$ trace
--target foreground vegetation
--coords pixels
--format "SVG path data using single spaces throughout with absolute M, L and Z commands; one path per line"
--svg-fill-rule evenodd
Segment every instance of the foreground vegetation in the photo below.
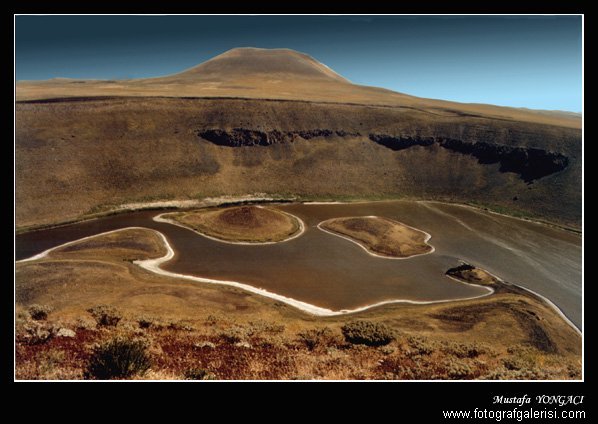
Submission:
M 333 325 L 318 326 L 297 332 L 275 322 L 256 320 L 241 326 L 223 317 L 212 316 L 202 321 L 164 321 L 143 316 L 127 318 L 115 326 L 100 325 L 86 317 L 71 322 L 60 320 L 34 321 L 23 311 L 17 317 L 17 379 L 188 379 L 201 380 L 224 379 L 525 379 L 580 378 L 579 369 L 571 363 L 563 363 L 555 356 L 541 354 L 531 346 L 512 346 L 505 355 L 487 343 L 438 341 L 429 337 L 412 335 L 391 330 L 382 324 L 358 320 L 340 329 Z

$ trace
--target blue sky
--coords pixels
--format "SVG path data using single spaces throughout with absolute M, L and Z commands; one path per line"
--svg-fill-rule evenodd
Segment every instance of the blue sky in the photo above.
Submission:
M 581 16 L 538 17 L 518 16 L 344 16 L 16 16 L 16 80 L 62 77 L 112 79 L 150 77 L 179 72 L 234 47 L 290 48 L 307 53 L 355 83 L 382 87 L 422 97 L 540 109 L 559 109 L 579 112 L 582 108 L 582 41 Z

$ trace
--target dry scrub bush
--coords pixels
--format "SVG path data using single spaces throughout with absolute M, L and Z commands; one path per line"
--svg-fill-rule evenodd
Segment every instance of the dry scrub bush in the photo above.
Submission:
M 31 345 L 35 345 L 44 343 L 51 339 L 53 335 L 53 327 L 43 324 L 36 322 L 28 322 L 22 324 L 18 326 L 16 333 L 16 342 Z
M 244 327 L 238 326 L 234 326 L 220 332 L 219 336 L 223 341 L 227 343 L 232 344 L 238 343 L 243 341 L 249 336 L 248 332 Z
M 91 314 L 96 321 L 98 327 L 105 327 L 116 326 L 122 318 L 121 314 L 115 307 L 107 305 L 100 305 L 87 309 L 87 312 Z
M 186 380 L 215 380 L 216 376 L 213 373 L 206 369 L 200 368 L 192 368 L 185 371 L 184 376 Z
M 145 373 L 151 366 L 150 356 L 147 353 L 147 347 L 146 343 L 140 340 L 132 340 L 122 337 L 117 337 L 96 347 L 93 351 L 87 368 L 86 377 L 89 378 L 107 380 L 107 379 L 126 378 L 136 375 Z
M 320 347 L 326 347 L 324 346 L 334 345 L 338 343 L 338 339 L 334 333 L 328 327 L 322 327 L 324 328 L 319 328 L 307 330 L 298 334 L 300 341 L 310 350 L 314 350 Z
M 416 336 L 409 336 L 407 340 L 409 347 L 408 351 L 406 352 L 407 356 L 413 356 L 430 355 L 435 351 L 437 347 L 435 343 L 424 337 Z
M 45 305 L 42 305 L 34 304 L 29 306 L 28 311 L 28 312 L 30 316 L 33 320 L 46 320 L 47 318 L 49 313 L 52 312 L 53 308 L 49 306 Z
M 486 353 L 488 353 L 489 349 L 487 346 L 477 343 L 464 343 L 448 342 L 450 343 L 445 343 L 441 349 L 444 353 L 461 358 L 474 358 Z
M 386 345 L 395 339 L 395 331 L 384 324 L 367 321 L 355 321 L 345 325 L 341 328 L 343 335 L 348 342 L 354 344 L 363 344 L 369 346 L 381 346 Z
M 285 325 L 270 322 L 263 320 L 253 321 L 249 322 L 250 328 L 248 330 L 251 336 L 259 335 L 264 333 L 273 334 L 278 334 L 282 333 L 285 329 Z

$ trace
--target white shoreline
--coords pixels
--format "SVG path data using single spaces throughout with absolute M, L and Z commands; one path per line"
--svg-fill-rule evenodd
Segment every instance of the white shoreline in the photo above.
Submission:
M 328 221 L 339 218 L 333 218 L 320 222 L 317 226 L 318 229 L 324 232 L 332 235 L 349 241 L 359 246 L 364 250 L 370 255 L 374 257 L 385 259 L 396 260 L 407 260 L 419 256 L 427 255 L 435 252 L 435 247 L 427 242 L 433 237 L 425 231 L 413 227 L 398 221 L 394 220 L 385 217 L 383 218 L 420 232 L 424 233 L 426 237 L 425 236 L 424 242 L 429 245 L 432 249 L 428 252 L 417 254 L 412 255 L 405 257 L 395 257 L 382 255 L 377 253 L 373 252 L 364 245 L 359 242 L 348 236 L 342 235 L 326 229 L 325 229 L 320 226 Z M 376 216 L 367 216 L 367 218 L 379 218 Z M 364 218 L 362 217 L 342 217 L 345 218 Z
M 179 223 L 180 222 L 162 217 L 164 215 L 178 212 L 166 212 L 158 215 L 152 218 L 155 221 L 174 225 L 186 229 L 208 239 L 219 242 L 229 244 L 251 246 L 270 245 L 290 241 L 299 237 L 305 232 L 305 224 L 300 218 L 287 212 L 276 209 L 276 211 L 295 219 L 296 219 L 299 224 L 299 230 L 288 238 L 279 241 L 267 242 L 237 242 L 225 240 L 210 236 L 197 230 Z M 256 206 L 261 208 L 261 206 Z
M 321 307 L 278 294 L 240 282 L 212 279 L 176 273 L 164 270 L 158 266 L 173 258 L 175 253 L 164 234 L 156 230 L 144 227 L 126 227 L 81 238 L 53 247 L 31 257 L 16 261 L 16 263 L 23 263 L 45 258 L 53 251 L 73 244 L 109 234 L 132 229 L 138 229 L 151 231 L 157 234 L 162 240 L 167 251 L 165 255 L 159 258 L 134 261 L 133 263 L 153 273 L 166 276 L 211 284 L 229 286 L 237 288 L 290 305 L 302 311 L 313 315 L 322 317 L 346 315 L 365 311 L 377 307 L 392 304 L 398 304 L 402 303 L 418 305 L 444 303 L 471 300 L 488 296 L 495 292 L 492 288 L 464 282 L 451 276 L 446 276 L 462 284 L 487 289 L 488 293 L 466 298 L 446 299 L 427 301 L 422 301 L 403 299 L 394 299 L 383 301 L 357 308 L 334 311 L 330 309 Z M 545 301 L 547 305 L 557 312 L 560 317 L 580 335 L 582 335 L 581 330 L 551 301 L 545 297 L 529 289 L 515 284 L 508 283 L 534 294 Z M 486 271 L 502 282 L 503 280 Z
M 325 317 L 345 315 L 360 312 L 384 305 L 404 303 L 416 305 L 442 303 L 475 299 L 481 297 L 487 296 L 494 291 L 490 288 L 488 293 L 465 298 L 445 299 L 426 301 L 421 301 L 405 299 L 392 299 L 375 303 L 352 309 L 344 309 L 336 311 L 291 298 L 240 282 L 214 279 L 177 273 L 161 269 L 160 265 L 167 262 L 173 258 L 175 254 L 166 237 L 159 231 L 143 227 L 127 227 L 97 234 L 62 244 L 49 249 L 30 258 L 20 260 L 15 262 L 21 263 L 45 258 L 53 251 L 76 243 L 113 233 L 133 229 L 140 229 L 154 232 L 161 238 L 167 251 L 163 257 L 134 261 L 133 263 L 153 273 L 170 277 L 194 281 L 204 283 L 228 286 L 237 288 L 287 304 L 312 315 Z M 454 279 L 462 284 L 481 287 L 460 281 Z
M 559 307 L 550 300 L 544 296 L 532 290 L 525 287 L 513 284 L 514 285 L 520 288 L 537 296 L 541 299 L 550 307 L 555 310 L 560 317 L 571 327 L 582 337 L 582 332 L 564 313 Z
M 18 260 L 14 262 L 18 263 L 22 263 L 42 259 L 48 256 L 48 254 L 57 249 L 72 245 L 81 242 L 101 236 L 106 235 L 125 230 L 133 229 L 152 230 L 145 227 L 126 227 L 121 229 L 112 230 L 89 236 L 78 239 L 56 246 L 46 250 L 29 258 Z
M 506 286 L 514 286 L 522 289 L 537 296 L 545 302 L 550 307 L 571 327 L 581 336 L 582 334 L 581 330 L 569 319 L 559 307 L 550 300 L 544 296 L 532 290 L 517 284 L 508 283 L 499 277 L 485 269 L 479 268 L 484 270 L 488 274 L 493 277 Z M 468 265 L 471 265 L 464 261 L 459 261 L 463 264 Z M 450 276 L 448 278 L 454 278 Z M 455 280 L 459 281 L 458 279 Z

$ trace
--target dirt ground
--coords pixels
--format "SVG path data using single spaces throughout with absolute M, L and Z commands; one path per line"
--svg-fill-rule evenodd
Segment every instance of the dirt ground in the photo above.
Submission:
M 229 208 L 204 209 L 187 212 L 165 214 L 162 218 L 171 219 L 187 227 L 214 238 L 232 242 L 240 242 L 257 243 L 282 241 L 294 235 L 301 230 L 301 225 L 298 219 L 286 213 L 269 208 L 249 205 Z
M 319 225 L 324 229 L 348 237 L 364 247 L 370 252 L 384 256 L 399 258 L 407 258 L 411 256 L 432 252 L 433 248 L 426 242 L 429 237 L 426 233 L 387 218 L 379 217 L 351 217 L 349 218 L 337 218 L 326 221 Z

